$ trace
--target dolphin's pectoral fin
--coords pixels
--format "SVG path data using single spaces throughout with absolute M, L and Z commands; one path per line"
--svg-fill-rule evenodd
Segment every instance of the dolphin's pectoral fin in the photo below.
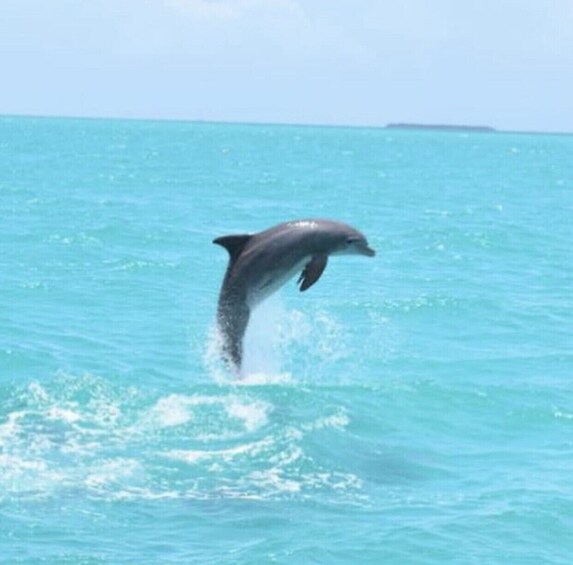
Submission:
M 311 287 L 315 283 L 317 282 L 327 265 L 328 256 L 325 254 L 323 255 L 317 255 L 312 258 L 310 262 L 306 265 L 299 278 L 296 284 L 300 284 L 300 291 L 304 291 Z

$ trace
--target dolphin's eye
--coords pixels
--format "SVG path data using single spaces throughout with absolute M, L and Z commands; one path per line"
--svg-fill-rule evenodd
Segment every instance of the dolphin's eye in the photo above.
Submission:
M 353 244 L 359 241 L 359 238 L 358 238 L 354 236 L 350 236 L 352 237 L 348 237 L 346 243 L 349 245 Z

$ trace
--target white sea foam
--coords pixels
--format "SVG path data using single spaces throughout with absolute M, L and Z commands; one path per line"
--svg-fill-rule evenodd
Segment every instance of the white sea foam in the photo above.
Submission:
M 287 372 L 282 373 L 272 374 L 262 373 L 250 373 L 243 376 L 234 383 L 237 386 L 253 386 L 276 385 L 287 385 L 293 383 L 293 376 Z
M 558 409 L 554 409 L 553 414 L 555 418 L 559 418 L 569 420 L 573 420 L 573 414 L 571 413 L 565 412 Z
M 317 430 L 325 428 L 336 428 L 341 429 L 347 427 L 350 422 L 350 420 L 345 410 L 341 409 L 334 414 L 320 418 L 313 422 L 302 426 L 302 429 L 306 431 Z
M 83 417 L 77 411 L 65 408 L 63 408 L 56 406 L 54 406 L 48 409 L 47 418 L 51 420 L 60 420 L 69 423 L 74 423 L 79 421 Z
M 192 403 L 193 398 L 177 394 L 174 394 L 163 398 L 160 398 L 151 410 L 152 419 L 158 423 L 159 427 L 167 427 L 178 426 L 186 423 L 192 418 L 192 414 L 189 409 Z
M 27 390 L 30 396 L 31 400 L 42 402 L 46 402 L 49 400 L 49 396 L 45 389 L 40 384 L 36 382 L 31 382 L 27 388 Z
M 42 454 L 34 454 L 32 449 L 31 453 L 0 454 L 0 501 L 6 495 L 15 494 L 19 496 L 28 495 L 35 498 L 46 496 L 63 484 L 67 477 L 64 471 L 51 467 L 48 462 L 42 458 Z
M 249 480 L 259 487 L 271 492 L 278 493 L 298 493 L 301 489 L 301 482 L 291 479 L 285 477 L 280 468 L 273 468 L 262 471 L 254 471 L 249 476 Z
M 247 432 L 253 432 L 266 424 L 268 419 L 269 405 L 260 401 L 256 401 L 246 402 L 235 397 L 226 406 L 227 413 L 230 417 L 238 419 L 244 422 L 245 427 Z
M 141 475 L 142 471 L 142 465 L 138 460 L 131 458 L 117 458 L 110 460 L 100 461 L 90 470 L 85 478 L 84 482 L 87 488 L 99 491 L 115 484 L 128 482 L 131 483 L 137 479 L 137 475 Z
M 206 407 L 218 406 L 227 419 L 239 420 L 247 433 L 255 431 L 267 423 L 269 413 L 272 409 L 272 405 L 260 400 L 240 397 L 234 394 L 226 395 L 193 395 L 189 396 L 178 394 L 174 394 L 159 399 L 150 411 L 150 418 L 151 424 L 161 428 L 173 427 L 183 425 L 193 420 L 195 416 L 194 412 Z M 220 430 L 213 434 L 203 430 L 196 438 L 205 440 L 214 437 L 220 437 L 224 435 Z
M 0 454 L 0 469 L 2 472 L 3 478 L 13 479 L 25 471 L 42 471 L 46 470 L 47 466 L 46 462 L 41 460 L 36 460 L 26 459 L 16 455 Z
M 16 411 L 8 414 L 6 423 L 0 424 L 0 447 L 3 446 L 4 442 L 7 441 L 18 432 L 19 428 L 18 421 L 25 415 L 25 411 Z
M 281 467 L 285 467 L 292 464 L 302 458 L 304 454 L 302 448 L 295 444 L 290 444 L 284 449 L 282 449 L 269 458 L 269 462 L 277 466 Z
M 255 456 L 259 455 L 262 451 L 270 448 L 273 444 L 273 440 L 270 436 L 262 440 L 239 445 L 235 447 L 218 450 L 170 450 L 163 455 L 171 459 L 182 461 L 186 463 L 193 464 L 206 459 L 215 459 L 227 462 L 238 456 L 244 455 Z

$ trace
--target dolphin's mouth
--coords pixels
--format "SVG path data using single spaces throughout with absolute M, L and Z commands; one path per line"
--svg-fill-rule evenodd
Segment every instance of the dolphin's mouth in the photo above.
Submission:
M 361 254 L 371 257 L 373 257 L 376 255 L 376 251 L 368 246 L 369 245 L 364 244 L 359 247 Z

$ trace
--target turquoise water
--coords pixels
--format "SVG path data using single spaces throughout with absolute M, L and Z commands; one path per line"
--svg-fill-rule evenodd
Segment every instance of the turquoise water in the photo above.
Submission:
M 569 563 L 573 548 L 573 295 L 573 136 L 559 136 L 94 120 L 6 118 L 0 118 L 0 562 L 17 563 Z M 213 329 L 217 296 L 228 257 L 210 241 L 221 234 L 260 230 L 288 219 L 330 216 L 362 229 L 377 252 L 377 258 L 333 257 L 319 283 L 302 295 L 293 281 L 259 310 L 248 333 L 246 377 L 238 383 L 218 362 Z

